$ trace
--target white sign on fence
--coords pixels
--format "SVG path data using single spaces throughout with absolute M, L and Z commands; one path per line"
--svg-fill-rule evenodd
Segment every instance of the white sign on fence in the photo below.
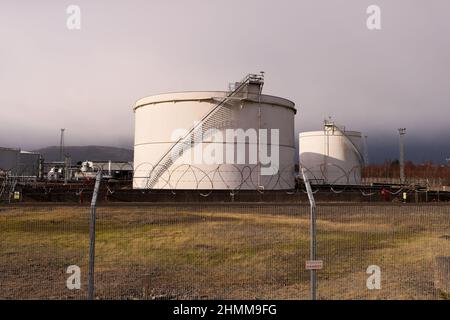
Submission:
M 323 261 L 321 260 L 307 260 L 306 263 L 305 268 L 308 270 L 318 270 L 323 269 Z

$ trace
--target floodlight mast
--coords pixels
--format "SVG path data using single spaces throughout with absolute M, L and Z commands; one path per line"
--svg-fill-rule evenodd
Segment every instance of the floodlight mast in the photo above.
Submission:
M 64 134 L 65 130 L 66 129 L 62 128 L 60 130 L 60 161 L 64 161 Z
M 405 156 L 404 145 L 404 137 L 406 133 L 406 128 L 400 128 L 398 129 L 399 135 L 399 153 L 400 159 L 399 157 L 400 171 L 400 181 L 403 185 L 405 182 L 405 159 L 404 154 Z

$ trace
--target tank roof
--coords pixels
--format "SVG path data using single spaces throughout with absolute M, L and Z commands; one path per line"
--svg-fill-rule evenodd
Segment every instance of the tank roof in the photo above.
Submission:
M 315 131 L 301 132 L 299 135 L 299 137 L 321 136 L 322 136 L 326 135 L 324 130 L 319 130 L 321 131 Z M 354 136 L 361 137 L 362 135 L 362 133 L 358 131 L 344 131 L 345 134 L 349 136 Z M 335 130 L 333 135 L 342 135 L 342 134 L 339 130 Z
M 224 91 L 186 91 L 184 92 L 178 92 L 166 93 L 144 97 L 136 102 L 133 108 L 134 112 L 138 108 L 148 105 L 167 102 L 184 101 L 211 101 L 215 100 L 219 101 L 225 98 L 228 92 Z M 290 108 L 296 112 L 295 103 L 287 99 L 275 96 L 267 95 L 261 94 L 263 95 L 249 93 L 241 100 L 247 101 L 258 102 L 261 98 L 261 103 L 277 105 L 280 106 Z M 239 98 L 237 95 L 234 99 Z

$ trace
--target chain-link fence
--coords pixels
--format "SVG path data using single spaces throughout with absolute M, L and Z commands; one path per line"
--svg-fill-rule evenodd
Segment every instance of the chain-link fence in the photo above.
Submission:
M 100 299 L 310 299 L 309 271 L 305 269 L 305 262 L 309 257 L 309 207 L 305 205 L 212 204 L 168 205 L 130 204 L 129 205 L 101 206 L 97 209 L 97 221 L 95 271 L 95 298 Z M 318 271 L 318 299 L 437 299 L 448 298 L 450 255 L 450 205 L 360 204 L 322 204 L 317 207 L 317 246 L 318 258 L 324 261 L 324 268 Z M 0 208 L 0 299 L 87 299 L 87 284 L 89 249 L 89 206 L 38 205 L 4 206 Z M 79 267 L 81 283 L 79 289 L 74 286 L 76 273 L 71 265 Z
M 345 205 L 339 206 L 323 205 L 318 207 L 318 251 L 325 263 L 325 267 L 319 274 L 319 297 L 326 299 L 435 299 L 444 297 L 450 283 L 437 283 L 444 277 L 448 277 L 448 271 L 437 265 L 438 257 L 450 257 L 450 206 L 384 205 Z M 367 281 L 374 269 L 379 266 L 381 282 L 381 289 L 370 287 Z
M 0 299 L 84 299 L 86 290 L 69 290 L 65 284 L 70 274 L 66 273 L 69 266 L 77 266 L 82 270 L 87 270 L 89 239 L 89 218 L 87 208 L 77 208 L 65 206 L 38 205 L 32 206 L 22 206 L 18 207 L 0 206 Z M 84 281 L 80 288 L 86 289 Z M 82 277 L 83 282 L 86 277 Z

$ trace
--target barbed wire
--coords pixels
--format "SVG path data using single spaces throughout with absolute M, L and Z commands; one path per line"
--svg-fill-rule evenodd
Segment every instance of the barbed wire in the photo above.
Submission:
M 336 185 L 343 185 L 358 184 L 354 182 L 361 181 L 362 166 L 357 165 L 347 169 L 334 163 L 328 163 L 326 164 L 322 163 L 315 166 L 306 166 L 300 162 L 300 168 L 304 168 L 312 184 L 316 184 L 323 180 L 323 184 Z M 332 174 L 329 173 L 331 170 Z
M 272 175 L 260 175 L 261 168 L 257 165 L 239 165 L 229 164 L 209 165 L 204 167 L 188 164 L 181 164 L 172 168 L 163 168 L 146 163 L 137 166 L 134 172 L 134 179 L 136 188 L 150 189 L 149 182 L 155 171 L 164 171 L 159 179 L 155 189 L 168 189 L 173 190 L 182 189 L 183 184 L 188 184 L 189 189 L 198 190 L 207 190 L 224 189 L 232 192 L 236 192 L 240 190 L 255 190 L 262 192 L 265 190 L 286 190 L 295 189 L 296 178 L 295 175 L 295 166 L 287 166 L 275 171 L 277 172 Z
M 135 167 L 130 162 L 116 163 L 101 162 L 101 165 L 95 165 L 87 171 L 80 171 L 81 167 L 70 166 L 70 174 L 67 178 L 67 188 L 78 196 L 90 188 L 98 170 L 102 170 L 106 182 L 107 195 L 113 195 L 118 189 L 139 189 L 146 193 L 155 190 L 168 190 L 174 194 L 181 190 L 197 191 L 202 197 L 207 197 L 217 190 L 226 190 L 233 196 L 244 190 L 253 190 L 259 193 L 275 190 L 291 194 L 306 192 L 302 186 L 302 180 L 296 174 L 296 168 L 292 165 L 283 167 L 274 174 L 269 176 L 260 175 L 261 166 L 255 165 L 236 165 L 232 164 L 202 165 L 181 164 L 167 168 L 159 168 L 149 163 L 143 163 Z M 382 187 L 385 193 L 394 196 L 407 192 L 429 193 L 428 185 L 418 185 L 413 183 L 399 184 L 392 188 L 387 185 L 374 185 L 372 190 L 367 178 L 361 177 L 361 167 L 357 166 L 347 169 L 335 164 L 322 164 L 312 168 L 304 167 L 313 184 L 313 192 L 330 192 L 336 194 L 342 194 L 348 191 L 359 191 L 363 197 L 370 197 L 380 193 Z M 16 168 L 4 169 L 0 168 L 0 200 L 10 200 L 18 186 L 41 187 L 45 194 L 50 194 L 55 190 L 62 190 L 57 185 L 64 180 L 64 173 L 52 177 L 49 172 L 40 172 L 39 176 L 30 176 L 29 172 L 37 172 L 35 165 L 29 168 L 22 166 Z M 149 180 L 155 170 L 164 171 L 153 188 L 149 187 Z M 325 179 L 327 173 L 330 177 L 330 180 Z

